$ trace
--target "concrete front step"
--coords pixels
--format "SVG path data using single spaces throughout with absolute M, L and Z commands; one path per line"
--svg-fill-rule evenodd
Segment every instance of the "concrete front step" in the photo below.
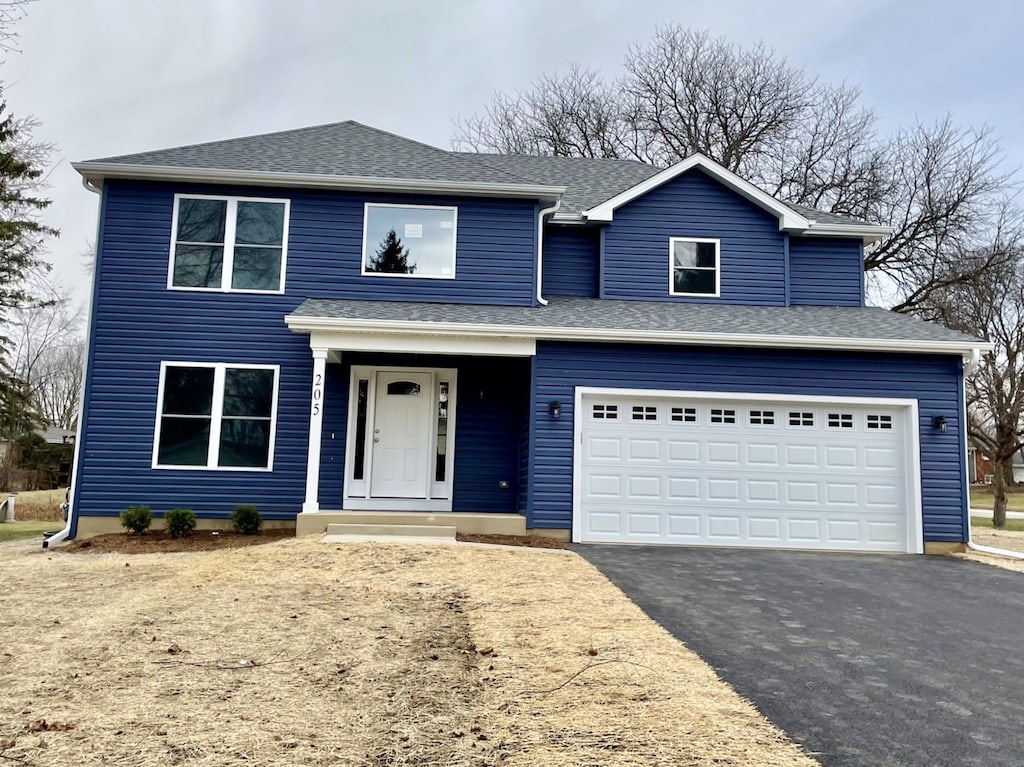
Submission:
M 526 535 L 526 517 L 520 514 L 498 513 L 435 512 L 373 511 L 333 511 L 327 510 L 316 513 L 299 513 L 296 519 L 296 532 L 298 536 L 327 532 L 331 525 L 393 525 L 454 527 L 458 532 L 470 534 Z
M 390 536 L 416 538 L 442 538 L 454 540 L 456 533 L 456 526 L 432 525 L 385 524 L 352 523 L 343 524 L 327 524 L 326 535 L 335 536 L 380 537 Z

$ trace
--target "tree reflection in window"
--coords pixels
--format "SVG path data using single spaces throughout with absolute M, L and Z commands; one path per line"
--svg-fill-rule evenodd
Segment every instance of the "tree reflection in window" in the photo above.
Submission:
M 416 263 L 409 264 L 409 251 L 398 237 L 396 230 L 390 229 L 377 248 L 375 256 L 371 257 L 365 269 L 370 272 L 397 274 L 414 274 L 416 269 Z
M 233 198 L 178 197 L 177 202 L 177 222 L 171 283 L 173 287 L 224 290 L 280 291 L 284 254 L 286 202 L 252 200 Z

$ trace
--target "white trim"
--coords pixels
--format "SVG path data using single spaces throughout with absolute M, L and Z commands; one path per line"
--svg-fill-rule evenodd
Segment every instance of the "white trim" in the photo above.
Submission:
M 342 511 L 401 511 L 424 512 L 452 512 L 452 499 L 419 499 L 397 498 L 351 498 L 345 497 L 343 501 Z
M 721 239 L 679 236 L 675 237 L 669 237 L 669 295 L 676 297 L 716 298 L 721 296 Z M 674 287 L 674 274 L 676 267 L 674 263 L 674 248 L 676 242 L 701 243 L 713 243 L 716 249 L 715 254 L 715 289 L 713 293 L 693 293 L 675 292 Z M 711 271 L 706 267 L 677 267 L 682 269 L 691 268 L 702 271 Z
M 100 186 L 105 178 L 146 179 L 201 183 L 216 183 L 297 187 L 326 187 L 339 189 L 405 192 L 433 192 L 482 196 L 557 199 L 566 191 L 566 187 L 532 184 L 511 184 L 480 182 L 457 182 L 414 179 L 286 172 L 276 172 L 166 166 L 108 162 L 76 162 L 71 167 L 92 184 Z
M 365 350 L 386 349 L 372 344 L 388 344 L 387 338 L 391 336 L 390 350 L 402 351 L 418 337 L 434 337 L 434 341 L 424 346 L 455 350 L 459 348 L 457 339 L 461 337 L 483 343 L 482 339 L 512 341 L 564 340 L 598 342 L 618 342 L 783 348 L 866 351 L 891 351 L 964 355 L 967 360 L 976 349 L 992 350 L 993 344 L 982 341 L 930 341 L 926 340 L 830 337 L 678 331 L 583 328 L 395 320 L 315 317 L 285 315 L 285 322 L 291 331 L 314 334 L 332 348 L 350 348 L 328 342 L 333 336 L 339 344 L 362 341 Z M 517 356 L 532 356 L 523 352 L 505 352 Z
M 769 195 L 746 180 L 700 153 L 695 153 L 638 184 L 583 212 L 584 217 L 592 221 L 612 221 L 616 209 L 691 170 L 699 168 L 752 202 L 777 216 L 780 222 L 780 229 L 810 229 L 813 222 Z
M 582 477 L 582 446 L 584 421 L 583 398 L 588 396 L 655 397 L 683 400 L 713 400 L 750 401 L 797 404 L 874 406 L 905 409 L 907 414 L 905 424 L 907 467 L 907 552 L 912 553 L 923 553 L 923 511 L 921 491 L 921 469 L 919 435 L 920 425 L 917 398 L 839 397 L 812 395 L 792 395 L 768 393 L 648 389 L 577 386 L 574 395 L 574 426 L 572 518 L 572 541 L 582 543 L 581 481 Z
M 763 209 L 776 215 L 779 220 L 779 229 L 803 235 L 859 237 L 869 244 L 893 232 L 891 227 L 868 224 L 840 224 L 820 223 L 804 216 L 718 163 L 699 153 L 695 153 L 596 206 L 582 212 L 582 216 L 590 221 L 612 222 L 616 209 L 640 197 L 658 187 L 695 168 L 699 168 L 723 184 Z
M 454 492 L 454 465 L 457 418 L 458 370 L 454 368 L 432 368 L 401 366 L 354 365 L 350 368 L 348 407 L 343 475 L 342 510 L 451 511 Z M 371 479 L 373 468 L 372 432 L 376 414 L 377 373 L 407 373 L 431 375 L 431 394 L 434 404 L 428 438 L 431 460 L 427 472 L 427 497 L 422 499 L 414 498 L 374 498 L 370 496 Z M 442 379 L 448 381 L 448 431 L 445 461 L 445 480 L 442 484 L 434 481 L 434 462 L 437 434 L 437 410 L 438 384 Z M 366 442 L 364 446 L 364 476 L 361 481 L 353 478 L 356 443 L 356 424 L 359 380 L 367 380 Z
M 480 338 L 468 333 L 461 336 L 445 336 L 426 333 L 388 333 L 382 334 L 364 331 L 351 333 L 314 330 L 310 334 L 310 345 L 348 351 L 365 351 L 387 353 L 453 354 L 477 356 L 514 356 L 529 357 L 536 355 L 536 341 L 528 338 Z
M 325 405 L 326 379 L 326 364 L 328 353 L 326 349 L 315 347 L 311 349 L 312 365 L 309 411 L 310 415 L 307 443 L 307 464 L 305 482 L 305 493 L 301 513 L 317 513 L 319 509 L 319 485 L 320 463 L 322 448 L 322 433 L 323 413 Z
M 249 197 L 245 196 L 180 193 L 174 193 L 166 286 L 168 290 L 191 292 L 278 295 L 285 293 L 287 258 L 290 213 L 290 198 Z M 208 199 L 226 202 L 224 242 L 220 245 L 223 249 L 221 284 L 219 287 L 194 287 L 174 285 L 174 268 L 176 255 L 179 209 L 181 199 Z M 239 202 L 258 202 L 284 205 L 284 211 L 282 231 L 282 243 L 280 247 L 280 272 L 278 289 L 272 290 L 250 289 L 237 289 L 232 287 L 235 240 L 237 221 L 237 207 Z M 186 241 L 185 244 L 216 245 L 213 243 L 193 243 Z M 264 246 L 254 245 L 254 247 L 276 248 L 276 246 Z
M 410 279 L 435 279 L 454 280 L 456 276 L 457 262 L 458 213 L 458 206 L 451 206 L 387 203 L 364 202 L 362 238 L 361 267 L 360 276 L 389 278 L 394 277 Z M 436 210 L 452 211 L 452 219 L 451 273 L 438 275 L 372 272 L 367 270 L 367 241 L 369 212 L 371 208 L 390 208 Z
M 276 427 L 280 378 L 280 365 L 272 365 L 226 362 L 207 362 L 164 360 L 160 365 L 151 465 L 151 469 L 182 471 L 253 472 L 273 472 L 276 438 Z M 274 373 L 271 407 L 268 452 L 268 465 L 264 467 L 220 466 L 215 464 L 219 457 L 219 442 L 223 415 L 224 379 L 227 368 L 234 369 L 270 370 Z M 210 432 L 206 465 L 167 465 L 158 463 L 161 428 L 164 402 L 165 375 L 167 367 L 213 368 L 214 375 L 210 422 Z

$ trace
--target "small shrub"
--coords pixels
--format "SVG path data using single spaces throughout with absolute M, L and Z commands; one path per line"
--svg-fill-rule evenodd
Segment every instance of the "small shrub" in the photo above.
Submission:
M 133 506 L 127 508 L 120 513 L 120 524 L 132 534 L 137 535 L 143 535 L 151 525 L 152 521 L 152 516 L 148 507 L 144 506 Z
M 165 530 L 171 538 L 183 538 L 191 535 L 196 526 L 197 520 L 195 515 L 190 509 L 179 508 L 168 511 L 165 515 Z
M 256 507 L 252 506 L 242 505 L 236 508 L 232 514 L 232 521 L 234 529 L 237 533 L 245 535 L 253 535 L 260 531 L 263 521 Z

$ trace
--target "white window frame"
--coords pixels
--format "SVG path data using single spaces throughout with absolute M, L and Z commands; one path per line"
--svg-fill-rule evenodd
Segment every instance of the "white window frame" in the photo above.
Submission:
M 714 238 L 686 237 L 669 237 L 668 262 L 669 296 L 707 298 L 716 298 L 721 296 L 721 248 L 720 239 Z M 699 243 L 714 243 L 716 250 L 715 265 L 715 288 L 714 293 L 692 293 L 676 292 L 674 287 L 675 283 L 674 276 L 675 269 L 674 260 L 674 250 L 676 242 Z M 702 271 L 711 271 L 706 267 L 682 267 L 698 269 Z
M 185 361 L 161 361 L 159 377 L 151 468 L 166 470 L 245 472 L 273 472 L 280 377 L 280 366 L 242 363 L 220 363 Z M 158 460 L 163 412 L 166 371 L 168 367 L 212 368 L 214 372 L 213 391 L 210 419 L 210 438 L 208 446 L 207 464 L 193 466 L 160 464 Z M 223 420 L 223 406 L 225 377 L 227 368 L 236 369 L 269 370 L 274 372 L 269 435 L 268 466 L 262 467 L 218 466 L 220 446 L 220 433 Z
M 457 262 L 458 210 L 456 206 L 425 205 L 398 203 L 377 203 L 365 202 L 364 207 L 362 245 L 360 260 L 360 271 L 362 276 L 389 278 L 412 279 L 429 279 L 452 280 L 456 278 Z M 368 220 L 370 208 L 396 208 L 413 209 L 444 210 L 452 212 L 452 230 L 451 275 L 404 274 L 367 271 L 367 250 Z
M 174 197 L 170 239 L 167 285 L 168 290 L 216 293 L 235 293 L 272 295 L 283 294 L 285 290 L 290 212 L 290 199 L 182 193 L 176 193 Z M 191 287 L 174 285 L 174 268 L 176 255 L 180 199 L 207 199 L 227 202 L 224 238 L 224 252 L 220 287 Z M 236 228 L 237 224 L 237 207 L 239 202 L 254 202 L 284 204 L 284 211 L 281 253 L 280 282 L 276 290 L 236 289 L 231 287 L 233 272 Z

